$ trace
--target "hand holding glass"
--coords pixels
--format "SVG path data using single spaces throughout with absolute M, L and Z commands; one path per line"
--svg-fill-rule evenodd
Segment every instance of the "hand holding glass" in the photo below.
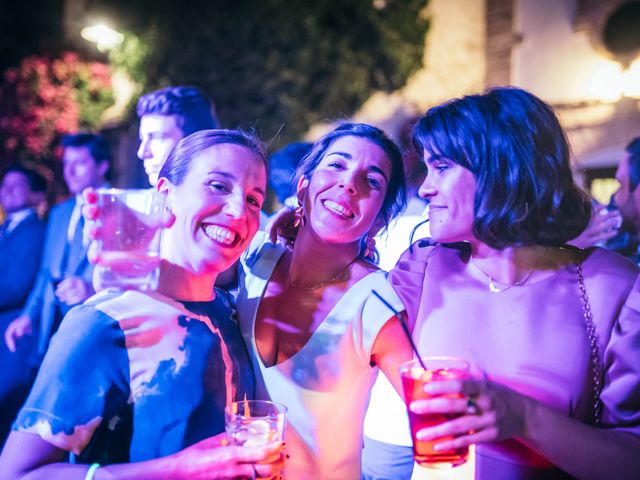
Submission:
M 275 402 L 263 400 L 246 400 L 232 403 L 225 408 L 225 428 L 229 444 L 237 446 L 261 446 L 283 442 L 284 438 L 285 421 L 287 408 L 283 405 Z M 274 457 L 273 461 L 278 461 Z
M 460 380 L 470 378 L 469 369 L 469 363 L 461 359 L 450 357 L 423 357 L 422 362 L 426 368 L 425 370 L 417 359 L 401 366 L 401 372 L 405 401 L 408 408 L 412 401 L 433 398 L 423 390 L 426 383 L 450 380 Z M 417 463 L 422 466 L 434 468 L 451 468 L 462 464 L 468 459 L 468 447 L 436 451 L 434 445 L 451 437 L 440 438 L 433 440 L 419 440 L 416 435 L 420 429 L 436 425 L 455 418 L 463 414 L 451 414 L 433 413 L 419 414 L 408 410 L 409 421 L 414 449 L 414 457 Z M 460 394 L 444 396 L 455 398 L 461 398 Z

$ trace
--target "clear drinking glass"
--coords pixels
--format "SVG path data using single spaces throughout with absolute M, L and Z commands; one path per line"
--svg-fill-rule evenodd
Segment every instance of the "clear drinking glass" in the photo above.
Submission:
M 285 420 L 287 408 L 283 405 L 275 402 L 263 400 L 246 400 L 232 403 L 225 408 L 225 428 L 228 440 L 231 445 L 248 446 L 265 445 L 275 442 L 282 442 L 284 437 Z
M 101 236 L 97 243 L 98 260 L 95 268 L 94 279 L 97 289 L 113 287 L 124 289 L 155 290 L 158 284 L 160 257 L 161 216 L 164 209 L 164 196 L 153 189 L 97 189 L 97 204 L 100 210 Z

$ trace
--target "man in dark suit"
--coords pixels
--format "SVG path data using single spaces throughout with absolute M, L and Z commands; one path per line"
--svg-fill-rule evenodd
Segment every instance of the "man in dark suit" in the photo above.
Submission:
M 23 336 L 35 333 L 37 344 L 37 361 L 43 356 L 49 341 L 64 316 L 70 308 L 81 303 L 93 294 L 92 279 L 93 268 L 89 263 L 86 256 L 87 244 L 83 237 L 83 219 L 81 213 L 82 191 L 88 187 L 99 188 L 105 184 L 111 157 L 108 144 L 103 137 L 93 134 L 77 134 L 68 136 L 63 139 L 63 172 L 66 184 L 73 197 L 52 209 L 49 218 L 42 261 L 35 285 L 21 314 L 5 329 L 5 342 L 10 351 L 16 351 L 16 341 Z
M 0 185 L 0 203 L 8 217 L 0 227 L 0 328 L 3 333 L 8 324 L 19 315 L 34 284 L 43 248 L 46 226 L 36 213 L 36 207 L 45 201 L 46 181 L 42 176 L 17 164 L 7 169 Z M 25 398 L 34 373 L 32 368 L 28 368 L 29 362 L 28 355 L 33 343 L 30 338 L 20 339 L 17 352 L 13 353 L 8 350 L 4 342 L 0 342 L 0 365 L 3 369 L 2 380 L 0 384 L 0 444 L 2 444 L 9 430 L 11 421 Z M 9 368 L 14 365 L 18 368 Z
M 619 209 L 623 221 L 622 226 L 618 234 L 606 243 L 605 247 L 616 251 L 632 259 L 636 264 L 640 265 L 640 188 L 638 188 L 640 184 L 640 137 L 635 137 L 626 147 L 626 156 L 621 159 L 616 172 L 616 178 L 621 185 L 612 198 L 612 204 Z

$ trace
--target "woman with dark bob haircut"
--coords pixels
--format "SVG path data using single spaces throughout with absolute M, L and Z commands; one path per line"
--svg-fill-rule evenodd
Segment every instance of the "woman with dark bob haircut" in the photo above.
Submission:
M 565 135 L 552 109 L 547 105 L 523 90 L 512 88 L 508 89 L 493 89 L 490 93 L 448 103 L 430 110 L 415 126 L 413 142 L 418 152 L 431 158 L 442 157 L 449 159 L 472 173 L 475 178 L 476 189 L 474 200 L 474 236 L 496 250 L 511 246 L 561 246 L 582 232 L 590 221 L 591 207 L 589 198 L 574 182 L 570 166 L 570 149 Z
M 414 128 L 414 142 L 429 169 L 419 194 L 430 201 L 430 229 L 434 242 L 420 240 L 405 253 L 391 273 L 391 280 L 415 325 L 413 336 L 422 354 L 463 357 L 473 365 L 473 380 L 436 382 L 424 388 L 432 395 L 454 395 L 411 402 L 410 408 L 417 413 L 443 412 L 461 417 L 418 431 L 418 438 L 435 441 L 442 451 L 476 444 L 476 479 L 587 478 L 640 478 L 640 354 L 640 290 L 637 267 L 619 255 L 599 248 L 583 250 L 563 245 L 589 223 L 590 202 L 572 181 L 567 140 L 552 109 L 530 93 L 516 88 L 494 88 L 483 94 L 456 99 L 429 110 Z

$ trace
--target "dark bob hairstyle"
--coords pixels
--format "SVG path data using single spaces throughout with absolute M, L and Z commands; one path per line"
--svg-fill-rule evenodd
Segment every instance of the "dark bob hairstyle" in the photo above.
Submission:
M 316 169 L 322 160 L 329 147 L 339 138 L 352 136 L 366 139 L 381 148 L 390 159 L 391 167 L 391 176 L 389 180 L 387 190 L 379 216 L 385 227 L 388 226 L 389 221 L 402 212 L 406 206 L 406 184 L 404 166 L 401 152 L 396 144 L 388 136 L 385 132 L 378 128 L 367 124 L 357 123 L 343 123 L 315 142 L 309 152 L 301 161 L 296 171 L 295 178 L 296 185 L 300 178 L 310 179 Z
M 552 108 L 533 95 L 519 88 L 500 87 L 489 89 L 483 94 L 466 96 L 430 109 L 417 123 L 413 132 L 413 141 L 418 153 L 444 157 L 471 171 L 476 179 L 474 206 L 474 235 L 492 248 L 501 249 L 511 246 L 525 246 L 536 245 L 559 246 L 576 237 L 586 228 L 591 216 L 591 205 L 588 196 L 575 184 L 570 167 L 570 149 L 564 132 Z
M 266 154 L 264 146 L 260 139 L 254 135 L 240 130 L 215 129 L 211 130 L 202 130 L 194 133 L 182 139 L 171 151 L 167 159 L 159 172 L 159 178 L 167 178 L 173 185 L 181 185 L 190 169 L 192 159 L 201 152 L 213 146 L 223 144 L 232 144 L 241 146 L 247 148 L 255 154 L 266 168 Z

